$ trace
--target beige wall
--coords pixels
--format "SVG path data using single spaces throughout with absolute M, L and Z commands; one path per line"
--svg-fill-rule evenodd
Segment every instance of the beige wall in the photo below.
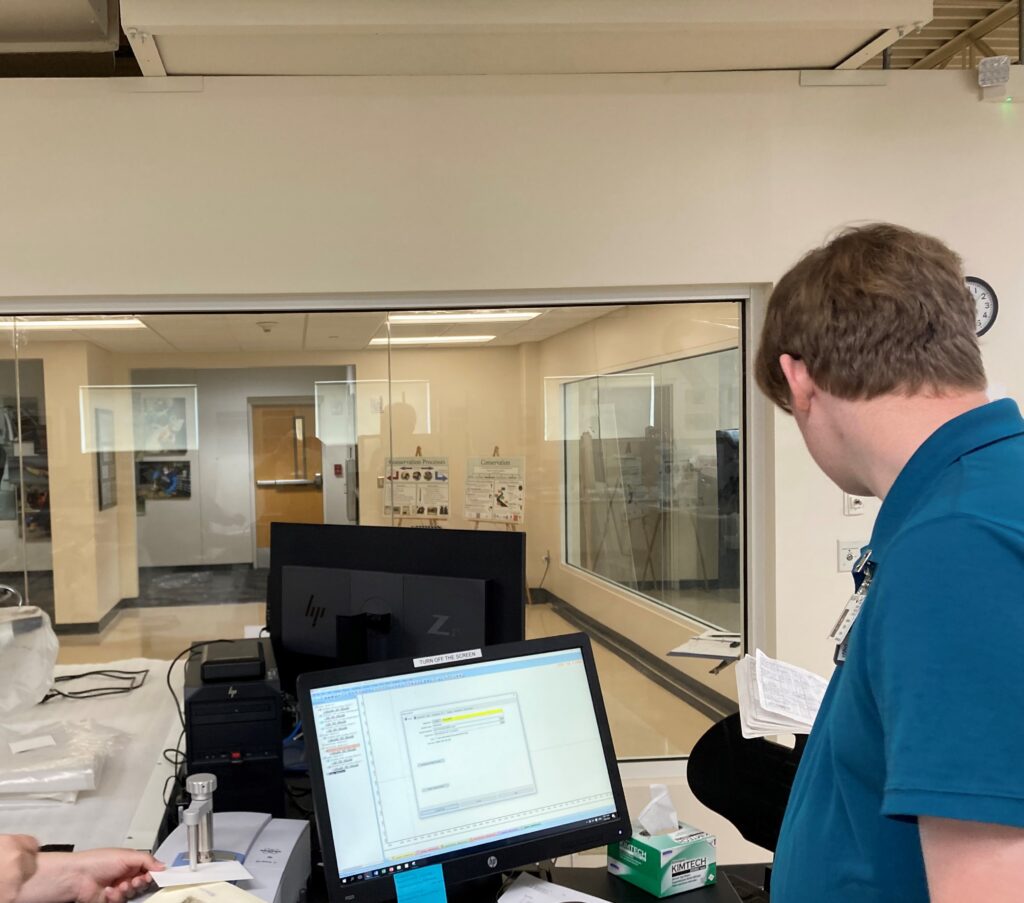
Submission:
M 887 88 L 801 88 L 794 72 L 595 77 L 383 79 L 206 79 L 197 92 L 143 94 L 126 80 L 0 80 L 0 108 L 9 127 L 0 166 L 5 201 L 0 230 L 0 285 L 7 296 L 94 295 L 94 310 L 118 303 L 112 296 L 160 293 L 352 292 L 658 286 L 771 283 L 798 256 L 843 222 L 887 218 L 940 235 L 964 254 L 968 270 L 988 278 L 1004 300 L 999 322 L 982 344 L 992 380 L 1019 394 L 1024 382 L 1017 358 L 1024 330 L 1024 310 L 1016 301 L 1024 282 L 1017 215 L 1024 177 L 1017 163 L 1024 140 L 1022 107 L 980 103 L 969 72 L 890 72 Z M 819 477 L 787 418 L 777 414 L 774 446 L 775 636 L 778 653 L 821 670 L 830 668 L 826 632 L 850 585 L 835 569 L 835 540 L 865 536 L 870 524 L 842 518 L 840 493 Z M 54 302 L 14 301 L 10 309 L 52 308 Z
M 122 452 L 116 455 L 118 504 L 101 512 L 98 508 L 98 480 L 96 456 L 82 451 L 79 411 L 79 386 L 123 382 L 125 374 L 109 354 L 86 342 L 40 343 L 31 342 L 26 352 L 43 360 L 46 409 L 49 479 L 52 517 L 52 551 L 56 620 L 61 624 L 98 622 L 120 599 L 138 595 L 138 578 L 136 564 L 135 510 L 132 455 Z

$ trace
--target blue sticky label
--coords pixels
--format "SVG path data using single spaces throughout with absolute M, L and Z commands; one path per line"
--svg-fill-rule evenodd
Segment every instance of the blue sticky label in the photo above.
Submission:
M 399 872 L 394 875 L 394 881 L 397 893 L 398 903 L 447 903 L 447 899 L 442 864 L 436 864 L 405 871 Z

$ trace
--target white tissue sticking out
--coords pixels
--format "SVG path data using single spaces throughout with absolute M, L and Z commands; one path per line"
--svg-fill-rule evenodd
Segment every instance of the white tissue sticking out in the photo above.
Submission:
M 638 819 L 640 826 L 650 835 L 656 835 L 670 833 L 676 831 L 679 825 L 676 811 L 668 790 L 667 785 L 655 784 L 650 786 L 651 800 L 639 814 Z

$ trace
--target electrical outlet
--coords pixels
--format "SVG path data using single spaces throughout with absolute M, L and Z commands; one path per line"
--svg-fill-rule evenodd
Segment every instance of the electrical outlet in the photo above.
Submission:
M 858 516 L 864 513 L 866 501 L 864 497 L 843 492 L 843 512 L 845 516 Z
M 853 565 L 857 560 L 860 555 L 861 548 L 867 544 L 867 540 L 837 540 L 837 570 L 840 572 L 848 572 L 852 571 Z

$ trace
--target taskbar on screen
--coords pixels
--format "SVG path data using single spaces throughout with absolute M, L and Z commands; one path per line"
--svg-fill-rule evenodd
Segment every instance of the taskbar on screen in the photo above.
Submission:
M 420 860 L 415 859 L 392 865 L 377 865 L 377 867 L 352 875 L 339 874 L 339 881 L 342 885 L 389 876 L 397 872 L 420 867 Z M 498 834 L 492 834 L 461 843 L 449 850 L 436 849 L 423 851 L 420 855 L 432 860 L 444 852 L 452 853 L 478 846 L 484 841 L 489 842 Z M 541 830 L 554 830 L 570 825 L 581 828 L 594 826 L 617 818 L 617 812 L 612 812 L 586 818 L 582 820 L 553 825 Z M 538 830 L 537 825 L 523 829 L 519 829 L 514 832 L 509 832 L 509 836 L 521 836 Z

